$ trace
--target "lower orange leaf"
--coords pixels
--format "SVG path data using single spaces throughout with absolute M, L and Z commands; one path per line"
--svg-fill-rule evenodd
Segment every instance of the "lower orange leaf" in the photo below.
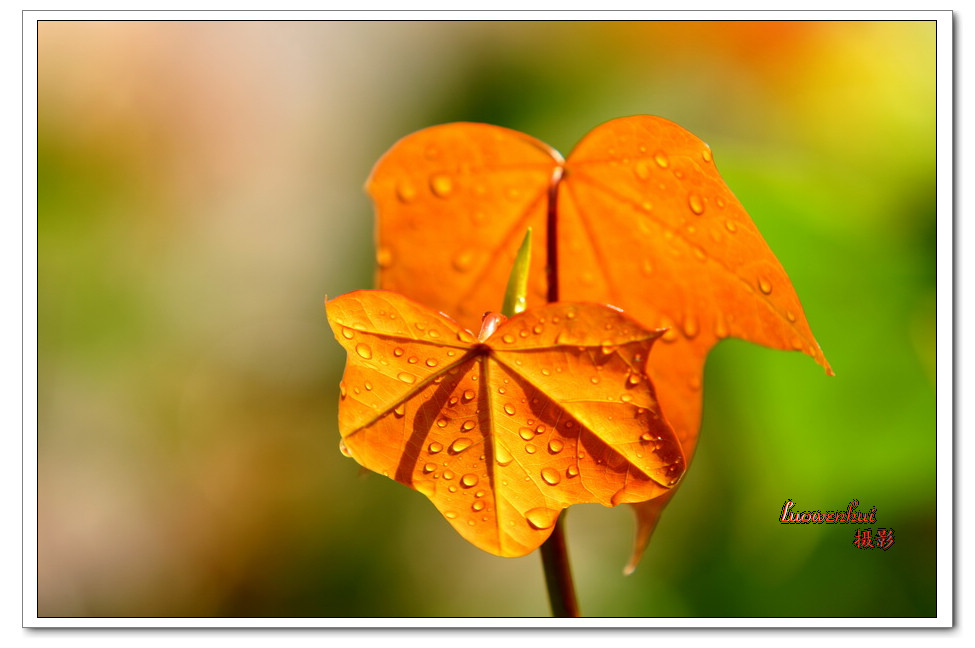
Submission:
M 339 417 L 342 450 L 362 465 L 424 493 L 463 537 L 480 548 L 498 556 L 521 556 L 537 548 L 551 533 L 560 511 L 575 503 L 598 502 L 609 506 L 651 500 L 669 492 L 683 474 L 686 461 L 675 433 L 661 415 L 646 366 L 652 344 L 663 332 L 644 328 L 618 310 L 598 304 L 554 303 L 510 317 L 483 341 L 452 320 L 389 291 L 357 291 L 329 301 L 325 306 L 336 338 L 349 353 L 341 390 Z

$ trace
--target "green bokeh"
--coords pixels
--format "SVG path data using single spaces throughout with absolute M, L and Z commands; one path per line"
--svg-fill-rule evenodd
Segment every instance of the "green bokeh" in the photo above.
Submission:
M 38 166 L 39 612 L 41 616 L 480 617 L 548 615 L 539 557 L 497 559 L 465 543 L 422 496 L 378 475 L 366 475 L 338 452 L 337 385 L 345 361 L 323 318 L 322 298 L 373 284 L 372 209 L 361 188 L 373 163 L 399 136 L 445 120 L 484 121 L 524 131 L 567 153 L 592 126 L 619 116 L 646 113 L 673 119 L 711 144 L 719 169 L 786 268 L 836 376 L 829 379 L 809 357 L 724 341 L 707 360 L 703 425 L 697 454 L 637 573 L 622 577 L 634 526 L 629 510 L 583 505 L 567 513 L 569 543 L 583 613 L 608 617 L 928 617 L 936 614 L 934 22 L 744 23 L 72 23 L 40 25 Z M 776 520 L 787 497 L 803 510 L 877 507 L 877 526 L 896 530 L 889 551 L 855 549 L 850 525 L 779 525 Z

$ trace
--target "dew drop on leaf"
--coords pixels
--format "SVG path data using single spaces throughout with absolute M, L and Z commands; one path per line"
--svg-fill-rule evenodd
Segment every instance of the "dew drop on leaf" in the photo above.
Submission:
M 443 449 L 443 445 L 441 443 L 434 441 L 429 444 L 428 451 L 432 454 L 440 453 Z
M 501 445 L 497 445 L 495 453 L 495 460 L 499 466 L 506 466 L 510 464 L 513 460 L 513 456 L 509 453 L 505 447 Z
M 453 442 L 450 447 L 450 452 L 455 454 L 463 451 L 469 448 L 473 445 L 473 441 L 469 438 L 465 437 L 460 437 Z
M 412 202 L 417 197 L 417 190 L 408 180 L 401 180 L 396 187 L 396 194 L 398 199 L 404 204 Z
M 378 266 L 384 269 L 390 267 L 392 264 L 393 258 L 392 253 L 388 247 L 382 246 L 378 248 L 376 255 L 376 261 Z
M 541 476 L 543 480 L 546 483 L 550 485 L 557 485 L 561 480 L 561 476 L 558 471 L 550 467 L 546 467 L 541 470 Z
M 370 346 L 363 343 L 361 343 L 356 346 L 356 351 L 359 356 L 365 359 L 371 359 L 373 354 Z
M 449 196 L 453 190 L 453 183 L 449 177 L 443 174 L 433 174 L 430 179 L 430 187 L 434 195 L 440 198 L 445 198 Z
M 464 273 L 468 271 L 472 268 L 475 257 L 475 254 L 473 250 L 467 249 L 469 250 L 463 250 L 452 258 L 452 267 L 459 272 Z
M 542 507 L 529 510 L 525 514 L 526 520 L 531 527 L 537 530 L 542 530 L 550 528 L 554 525 L 559 515 L 559 511 L 555 511 Z
M 468 488 L 475 486 L 478 482 L 478 477 L 472 473 L 469 473 L 462 476 L 460 482 L 463 487 Z

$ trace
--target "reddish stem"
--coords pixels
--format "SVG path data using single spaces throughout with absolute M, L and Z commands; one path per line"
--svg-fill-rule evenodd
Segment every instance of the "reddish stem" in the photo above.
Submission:
M 541 545 L 541 553 L 552 613 L 556 617 L 580 617 L 566 546 L 563 521 L 564 516 L 560 515 L 551 536 Z M 547 301 L 551 303 L 559 301 L 557 214 L 558 189 L 564 173 L 563 167 L 559 165 L 553 174 L 548 190 L 546 241 L 547 264 L 546 268 L 547 280 Z

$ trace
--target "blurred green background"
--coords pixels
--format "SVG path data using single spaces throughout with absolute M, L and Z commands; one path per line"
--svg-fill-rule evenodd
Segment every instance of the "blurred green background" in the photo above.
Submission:
M 323 299 L 373 284 L 373 210 L 362 188 L 372 165 L 399 137 L 432 124 L 457 120 L 489 122 L 524 131 L 567 153 L 594 125 L 629 114 L 656 114 L 677 122 L 709 143 L 725 179 L 752 216 L 791 277 L 836 377 L 830 378 L 808 357 L 726 340 L 707 363 L 704 421 L 698 453 L 635 575 L 622 577 L 635 523 L 628 507 L 575 506 L 567 514 L 568 539 L 582 611 L 591 616 L 908 617 L 936 615 L 935 478 L 935 22 L 464 22 L 41 22 L 39 26 L 38 239 L 38 612 L 40 616 L 497 617 L 549 615 L 539 556 L 502 560 L 462 541 L 424 497 L 376 474 L 366 474 L 339 453 L 336 408 L 344 356 L 324 320 Z M 852 526 L 777 524 L 787 497 L 802 511 L 877 507 L 877 527 L 895 529 L 895 544 L 887 551 L 854 549 Z

